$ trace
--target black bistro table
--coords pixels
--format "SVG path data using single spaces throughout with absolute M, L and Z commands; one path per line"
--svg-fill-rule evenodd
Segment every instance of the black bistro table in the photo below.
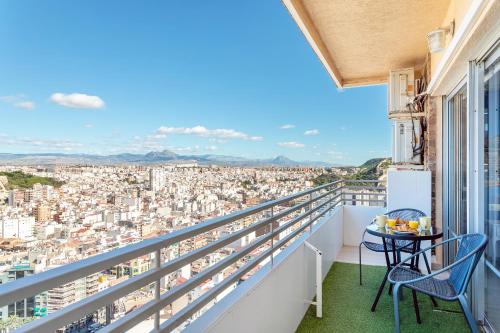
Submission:
M 370 234 L 381 238 L 383 243 L 386 262 L 387 270 L 378 291 L 377 295 L 371 308 L 371 311 L 374 312 L 382 292 L 386 284 L 388 275 L 393 267 L 400 263 L 401 259 L 396 249 L 401 249 L 402 245 L 398 245 L 399 241 L 411 241 L 411 243 L 404 249 L 412 255 L 421 250 L 421 242 L 428 240 L 435 240 L 443 237 L 443 233 L 440 229 L 432 228 L 429 230 L 416 231 L 413 233 L 401 233 L 385 227 L 380 227 L 375 224 L 371 224 L 366 227 L 366 231 Z M 407 265 L 411 269 L 419 271 L 419 256 L 415 257 Z M 431 268 L 426 256 L 424 255 L 424 259 L 428 273 L 431 273 Z M 388 292 L 392 293 L 392 284 Z M 435 306 L 436 304 L 435 299 L 431 299 Z M 392 263 L 390 259 L 391 251 L 392 253 Z

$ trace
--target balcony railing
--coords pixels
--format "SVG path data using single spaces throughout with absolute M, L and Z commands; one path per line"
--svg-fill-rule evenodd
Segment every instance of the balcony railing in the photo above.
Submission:
M 146 240 L 34 275 L 25 277 L 0 286 L 0 306 L 6 306 L 87 276 L 107 270 L 117 265 L 145 255 L 154 255 L 155 267 L 147 271 L 85 298 L 51 314 L 33 321 L 19 328 L 16 332 L 53 332 L 103 308 L 110 309 L 109 305 L 135 291 L 154 284 L 154 299 L 116 320 L 112 322 L 108 313 L 108 323 L 99 332 L 124 332 L 154 315 L 154 331 L 167 332 L 172 331 L 194 315 L 228 288 L 239 282 L 243 277 L 270 258 L 272 266 L 273 256 L 302 233 L 306 232 L 325 214 L 340 205 L 372 205 L 385 206 L 385 188 L 380 181 L 368 180 L 340 180 L 220 217 L 211 219 L 181 230 Z M 210 254 L 222 249 L 248 235 L 263 230 L 263 234 L 242 248 L 230 254 L 186 281 L 163 293 L 161 291 L 161 279 Z M 172 245 L 220 228 L 231 226 L 248 217 L 253 217 L 257 220 L 248 226 L 244 227 L 203 246 L 183 254 L 172 260 L 163 262 L 162 257 L 162 250 Z M 160 322 L 160 311 L 201 284 L 241 260 L 247 260 L 230 275 L 163 322 Z M 261 252 L 251 258 L 252 252 L 260 248 Z

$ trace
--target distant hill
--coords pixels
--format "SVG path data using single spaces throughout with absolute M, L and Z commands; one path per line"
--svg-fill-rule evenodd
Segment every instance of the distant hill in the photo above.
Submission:
M 351 174 L 340 176 L 336 173 L 332 171 L 332 172 L 321 175 L 313 179 L 314 185 L 319 185 L 326 184 L 340 179 L 367 180 L 376 180 L 380 178 L 383 174 L 385 169 L 389 166 L 391 162 L 391 158 L 375 158 L 367 161 L 358 167 L 356 168 L 344 168 L 347 170 L 351 170 Z
M 358 179 L 373 180 L 377 179 L 383 174 L 383 170 L 387 169 L 392 160 L 388 158 L 375 158 L 367 161 L 360 166 L 359 165 L 360 170 L 356 174 L 354 179 Z
M 233 165 L 234 166 L 268 166 L 291 167 L 328 167 L 337 166 L 328 163 L 317 161 L 294 161 L 284 156 L 279 156 L 269 159 L 251 159 L 240 157 L 210 154 L 200 155 L 180 155 L 168 150 L 154 151 L 144 154 L 134 154 L 128 153 L 109 155 L 75 154 L 49 153 L 19 154 L 0 153 L 0 163 L 7 164 L 27 165 L 50 164 L 147 164 L 170 163 L 196 162 L 200 164 Z

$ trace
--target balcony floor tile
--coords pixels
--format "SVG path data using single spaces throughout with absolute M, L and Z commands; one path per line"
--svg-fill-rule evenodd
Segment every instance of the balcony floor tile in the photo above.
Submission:
M 362 254 L 362 263 L 366 265 L 381 266 L 386 266 L 386 262 L 385 257 L 383 253 L 379 253 L 368 250 L 366 247 L 362 246 L 361 248 Z M 337 258 L 337 262 L 349 263 L 353 263 L 357 264 L 359 261 L 359 248 L 356 246 L 343 246 Z
M 359 285 L 358 265 L 354 264 L 336 262 L 332 267 L 323 283 L 323 319 L 315 318 L 315 307 L 311 306 L 307 312 L 297 330 L 300 333 L 329 332 L 362 332 L 381 333 L 392 332 L 394 326 L 392 297 L 388 295 L 388 288 L 384 291 L 379 302 L 376 312 L 372 313 L 370 308 L 375 296 L 380 282 L 385 272 L 385 267 L 363 265 L 363 286 Z M 462 313 L 456 313 L 433 311 L 430 299 L 425 295 L 418 293 L 422 325 L 416 322 L 410 290 L 405 290 L 404 297 L 400 304 L 401 332 L 469 332 L 468 326 Z M 443 302 L 438 301 L 440 309 L 460 311 L 458 303 Z

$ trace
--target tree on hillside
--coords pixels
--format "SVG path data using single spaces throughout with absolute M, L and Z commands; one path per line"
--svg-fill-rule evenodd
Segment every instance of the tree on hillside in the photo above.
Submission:
M 342 179 L 349 180 L 378 180 L 383 174 L 387 168 L 391 163 L 391 158 L 375 158 L 367 161 L 358 167 L 354 173 L 341 177 Z M 313 179 L 314 184 L 318 186 L 332 182 L 341 179 L 338 175 L 333 172 L 323 174 Z

